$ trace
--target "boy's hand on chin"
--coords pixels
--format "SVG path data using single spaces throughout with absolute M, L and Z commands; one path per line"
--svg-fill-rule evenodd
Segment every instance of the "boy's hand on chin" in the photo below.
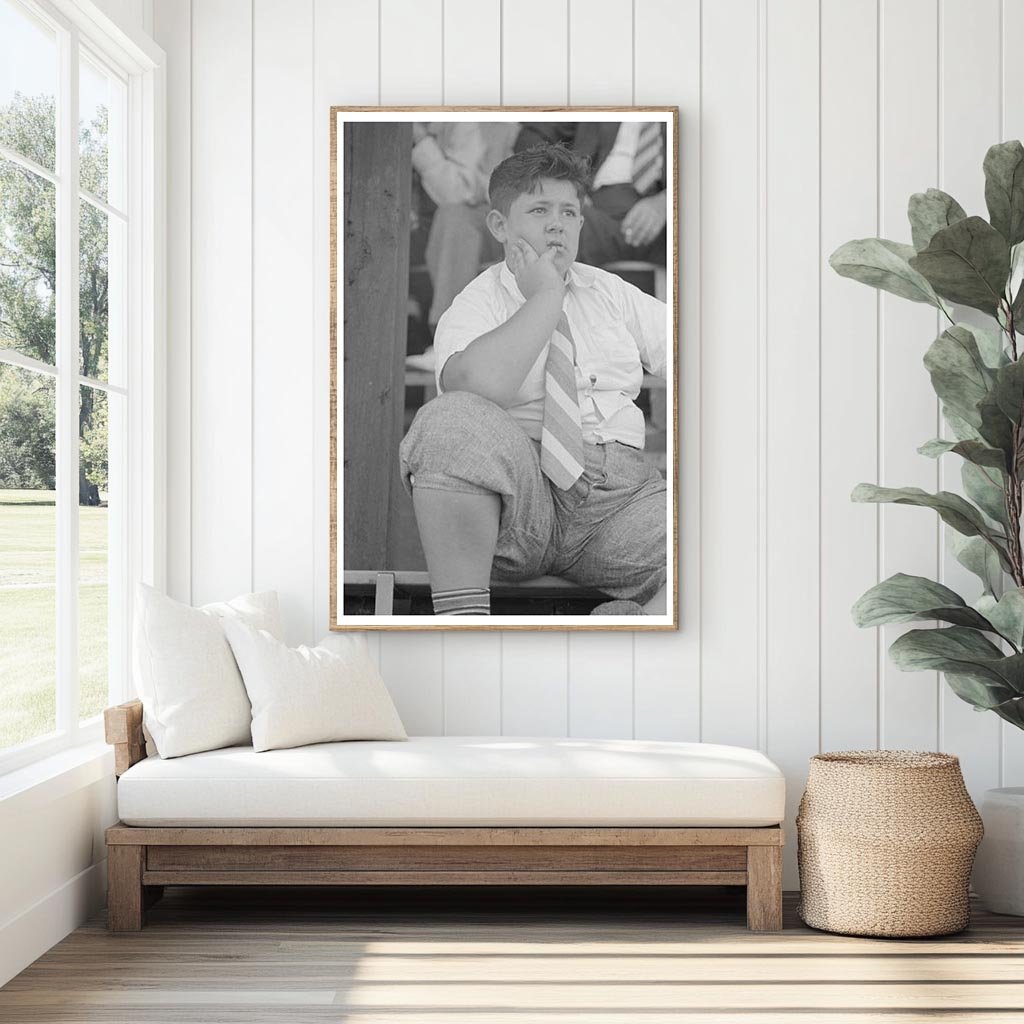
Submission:
M 565 281 L 562 273 L 554 264 L 556 252 L 555 248 L 548 248 L 539 256 L 528 243 L 519 238 L 510 246 L 507 257 L 507 262 L 515 277 L 520 290 L 525 298 L 529 299 L 539 292 L 545 290 L 557 291 L 561 296 L 565 291 Z

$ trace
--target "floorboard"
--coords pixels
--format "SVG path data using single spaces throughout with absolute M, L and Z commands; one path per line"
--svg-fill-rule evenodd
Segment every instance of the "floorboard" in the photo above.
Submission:
M 0 989 L 0 1020 L 13 1022 L 183 1024 L 347 1021 L 356 1024 L 458 1022 L 462 1024 L 616 1024 L 683 1019 L 689 1024 L 867 1024 L 871 1022 L 1012 1022 L 1024 1020 L 1024 919 L 993 915 L 975 906 L 970 929 L 960 935 L 924 940 L 870 940 L 814 932 L 796 916 L 796 894 L 786 894 L 784 932 L 754 935 L 744 928 L 744 891 L 729 888 L 560 890 L 512 889 L 410 890 L 169 888 L 141 933 L 110 935 L 101 912 Z

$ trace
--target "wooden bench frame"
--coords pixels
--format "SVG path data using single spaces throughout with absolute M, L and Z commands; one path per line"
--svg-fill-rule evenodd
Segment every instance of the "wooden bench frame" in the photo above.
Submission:
M 119 823 L 106 830 L 108 853 L 108 929 L 116 932 L 142 929 L 146 908 L 161 897 L 165 885 L 714 885 L 747 886 L 747 926 L 751 931 L 777 931 L 782 929 L 782 829 L 777 826 L 756 828 L 582 827 L 134 827 Z M 105 711 L 106 740 L 115 747 L 115 771 L 118 776 L 146 756 L 141 702 L 133 701 Z

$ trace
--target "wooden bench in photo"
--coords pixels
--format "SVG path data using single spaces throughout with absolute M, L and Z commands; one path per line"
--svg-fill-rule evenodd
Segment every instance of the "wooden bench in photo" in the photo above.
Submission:
M 207 824 L 115 825 L 108 829 L 108 927 L 115 932 L 140 930 L 147 910 L 168 885 L 270 885 L 391 886 L 488 885 L 577 886 L 586 885 L 745 886 L 748 929 L 775 932 L 782 927 L 782 830 L 777 823 L 755 827 L 544 826 L 378 826 L 333 824 L 325 827 L 230 824 L 221 819 Z M 396 757 L 425 763 L 444 746 L 458 747 L 460 755 L 485 758 L 497 746 L 508 748 L 500 757 L 529 757 L 528 746 L 546 744 L 545 758 L 558 746 L 582 752 L 581 764 L 595 757 L 620 758 L 651 757 L 652 777 L 674 747 L 706 758 L 711 769 L 733 757 L 737 772 L 747 772 L 738 791 L 758 791 L 758 812 L 779 822 L 784 811 L 784 782 L 777 768 L 755 751 L 701 744 L 658 744 L 654 741 L 537 740 L 514 737 L 412 737 L 405 743 L 342 743 L 255 754 L 250 748 L 234 748 L 166 760 L 147 760 L 141 702 L 132 701 L 105 711 L 106 738 L 114 745 L 120 815 L 134 820 L 122 796 L 132 768 L 171 786 L 188 803 L 188 779 L 197 802 L 208 797 L 200 766 L 222 757 L 234 767 L 258 761 L 263 778 L 276 763 L 294 785 L 294 765 L 312 748 L 320 762 L 335 753 L 349 768 L 372 749 L 376 760 L 385 749 Z M 590 799 L 605 800 L 605 779 L 591 778 Z M 557 784 L 579 786 L 581 780 L 562 776 Z M 706 770 L 703 779 L 705 800 L 712 795 Z M 220 771 L 216 783 L 245 784 L 225 777 Z M 546 781 L 535 774 L 527 781 L 544 786 Z M 173 817 L 193 818 L 179 806 Z M 680 782 L 663 775 L 653 781 Z M 749 816 L 752 801 L 743 794 Z M 414 780 L 421 788 L 428 778 Z
M 430 592 L 429 575 L 426 571 L 370 570 L 345 570 L 344 583 L 347 594 L 350 588 L 365 589 L 374 595 L 374 615 L 393 615 L 395 611 L 395 598 L 397 590 L 429 597 Z M 506 597 L 531 598 L 567 598 L 591 600 L 599 602 L 608 600 L 607 596 L 595 589 L 583 587 L 561 577 L 543 576 L 532 579 L 512 582 L 495 580 L 491 582 L 491 597 L 496 600 Z

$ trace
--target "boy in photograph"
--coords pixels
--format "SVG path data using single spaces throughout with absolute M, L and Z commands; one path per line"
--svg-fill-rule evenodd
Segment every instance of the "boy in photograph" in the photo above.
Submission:
M 513 580 L 555 575 L 603 592 L 611 599 L 594 612 L 617 615 L 663 614 L 666 609 L 666 485 L 659 472 L 644 458 L 645 422 L 636 404 L 645 371 L 666 375 L 666 305 L 607 271 L 576 263 L 589 170 L 587 162 L 560 145 L 543 145 L 515 154 L 496 166 L 489 183 L 488 229 L 504 248 L 505 260 L 484 271 L 462 290 L 438 324 L 435 339 L 438 397 L 420 409 L 400 448 L 402 477 L 410 491 L 428 567 L 435 614 L 490 614 L 490 579 Z
M 614 261 L 641 260 L 665 266 L 667 230 L 667 173 L 665 124 L 658 122 L 604 122 L 588 121 L 579 123 L 529 122 L 523 124 L 515 143 L 516 152 L 531 147 L 541 141 L 562 142 L 580 156 L 589 159 L 593 174 L 580 243 L 580 257 L 584 262 L 601 266 Z

